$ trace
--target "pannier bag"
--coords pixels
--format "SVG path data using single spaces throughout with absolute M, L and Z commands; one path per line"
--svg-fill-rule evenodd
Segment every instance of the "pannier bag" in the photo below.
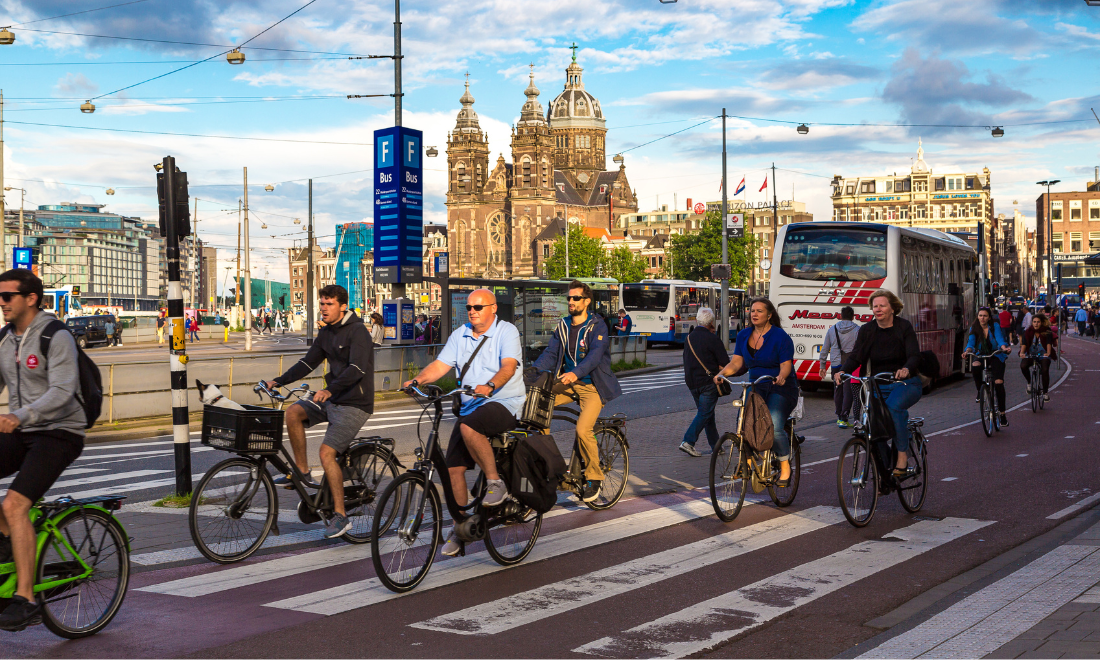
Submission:
M 774 441 L 774 428 L 769 410 L 763 397 L 758 392 L 751 392 L 747 398 L 741 413 L 743 416 L 742 435 L 746 443 L 759 453 L 771 449 Z
M 554 380 L 550 372 L 542 372 L 529 382 L 526 388 L 526 398 L 520 419 L 522 424 L 541 429 L 548 429 L 553 415 L 554 402 L 556 397 L 552 391 Z
M 512 453 L 508 487 L 509 492 L 517 501 L 539 513 L 545 513 L 551 510 L 557 501 L 557 487 L 566 470 L 565 462 L 552 436 L 539 434 L 527 436 L 519 440 Z

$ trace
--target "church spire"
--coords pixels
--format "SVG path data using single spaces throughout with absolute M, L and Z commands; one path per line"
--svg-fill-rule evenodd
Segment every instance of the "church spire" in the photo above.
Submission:
M 455 129 L 456 132 L 480 132 L 478 116 L 473 107 L 475 100 L 470 92 L 469 85 L 469 72 L 466 73 L 465 89 L 464 93 L 459 100 L 462 106 L 457 115 L 457 119 Z
M 529 84 L 524 93 L 527 99 L 522 108 L 521 115 L 519 122 L 519 126 L 542 124 L 546 124 L 543 115 L 543 109 L 538 99 L 540 91 L 535 84 L 534 79 L 534 64 L 530 64 Z

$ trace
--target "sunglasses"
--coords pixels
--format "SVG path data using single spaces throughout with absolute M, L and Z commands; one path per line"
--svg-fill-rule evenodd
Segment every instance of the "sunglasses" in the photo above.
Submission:
M 0 299 L 5 303 L 9 303 L 14 296 L 23 296 L 28 295 L 18 292 L 0 292 Z
M 474 305 L 466 304 L 466 311 L 475 311 L 480 312 L 484 309 L 491 306 L 495 305 L 495 303 L 491 304 L 485 305 L 477 304 L 479 305 Z
M 570 301 L 578 302 L 585 299 L 587 297 L 583 296 L 567 296 L 567 299 Z

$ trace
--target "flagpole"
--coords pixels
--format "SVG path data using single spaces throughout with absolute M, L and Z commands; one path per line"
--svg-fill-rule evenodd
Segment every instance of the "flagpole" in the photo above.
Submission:
M 720 221 L 722 241 L 722 264 L 728 266 L 729 262 L 728 251 L 728 243 L 726 225 L 726 216 L 728 212 L 727 195 L 728 191 L 727 176 L 726 127 L 726 108 L 722 109 L 722 202 L 720 216 Z M 724 277 L 721 281 L 719 307 L 719 331 L 723 346 L 729 352 L 729 279 Z

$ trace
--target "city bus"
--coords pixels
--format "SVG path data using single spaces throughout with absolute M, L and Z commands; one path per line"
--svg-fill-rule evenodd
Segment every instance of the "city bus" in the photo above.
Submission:
M 52 312 L 58 319 L 65 320 L 71 317 L 86 315 L 87 313 L 82 307 L 77 297 L 73 295 L 72 286 L 53 288 L 45 288 L 43 294 L 42 309 Z
M 661 342 L 673 344 L 683 344 L 686 336 L 696 325 L 696 314 L 698 309 L 705 306 L 717 310 L 720 297 L 720 284 L 711 282 L 698 282 L 683 280 L 647 279 L 637 283 L 628 283 L 621 285 L 623 307 L 631 317 L 633 324 L 632 333 L 646 337 L 649 343 Z M 735 297 L 732 289 L 731 300 Z
M 784 328 L 793 339 L 795 350 L 794 368 L 798 379 L 812 383 L 819 380 L 818 359 L 826 331 L 839 319 L 842 306 L 853 306 L 857 324 L 874 320 L 868 305 L 870 294 L 881 287 L 895 292 L 905 305 L 901 316 L 913 323 L 922 351 L 933 351 L 939 362 L 939 378 L 962 371 L 961 351 L 977 310 L 980 273 L 977 252 L 965 241 L 936 230 L 869 223 L 839 222 L 794 223 L 780 228 L 777 238 L 778 251 L 771 276 L 770 298 L 777 310 Z

